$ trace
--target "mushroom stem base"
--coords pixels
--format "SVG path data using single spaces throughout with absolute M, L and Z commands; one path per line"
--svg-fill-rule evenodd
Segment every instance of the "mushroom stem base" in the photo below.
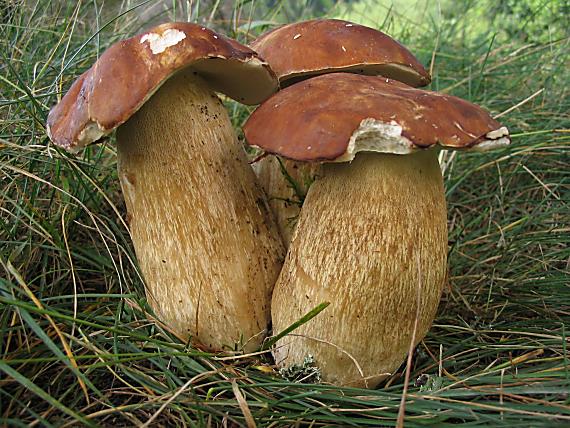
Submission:
M 219 99 L 201 78 L 189 72 L 170 78 L 118 132 L 118 161 L 119 175 L 127 207 L 130 230 L 140 268 L 146 281 L 147 299 L 162 321 L 179 337 L 212 350 L 229 349 L 255 350 L 262 341 L 270 319 L 270 296 L 282 262 L 283 249 L 260 188 L 233 131 L 227 112 Z
M 280 332 L 322 302 L 330 302 L 330 306 L 314 318 L 278 342 L 273 351 L 278 366 L 301 364 L 306 355 L 312 355 L 321 370 L 323 380 L 342 385 L 374 387 L 389 373 L 393 373 L 403 361 L 410 348 L 422 339 L 430 327 L 435 315 L 446 278 L 447 233 L 446 208 L 442 178 L 435 150 L 406 155 L 360 153 L 351 164 L 326 164 L 322 176 L 310 188 L 300 215 L 283 269 L 275 287 L 272 303 L 273 331 Z M 412 344 L 416 314 L 419 314 L 414 344 Z

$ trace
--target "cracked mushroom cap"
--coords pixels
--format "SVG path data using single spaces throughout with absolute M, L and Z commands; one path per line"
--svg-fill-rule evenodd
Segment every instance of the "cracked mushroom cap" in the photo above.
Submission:
M 367 76 L 345 73 L 334 73 L 313 78 L 293 85 L 275 94 L 256 109 L 244 126 L 244 133 L 249 144 L 274 154 L 298 161 L 317 161 L 340 162 L 352 160 L 358 151 L 370 151 L 397 154 L 406 154 L 422 149 L 438 146 L 445 149 L 470 149 L 483 151 L 510 144 L 509 130 L 495 120 L 483 109 L 471 103 L 456 97 L 413 88 L 396 81 L 382 77 Z
M 428 85 L 431 80 L 430 75 L 406 47 L 380 31 L 347 21 L 332 19 L 307 21 L 283 26 L 265 33 L 251 43 L 252 48 L 267 60 L 279 78 L 281 86 L 284 87 L 308 77 L 333 72 L 350 72 L 369 75 L 380 75 L 394 79 L 415 87 Z
M 188 23 L 167 23 L 155 27 L 144 33 L 114 44 L 103 53 L 96 63 L 76 80 L 62 100 L 50 111 L 47 122 L 47 132 L 53 142 L 69 150 L 77 150 L 101 138 L 129 119 L 160 87 L 167 79 L 180 70 L 189 69 L 203 77 L 213 90 L 223 93 L 244 104 L 258 104 L 277 90 L 277 79 L 267 63 L 248 47 L 199 25 Z

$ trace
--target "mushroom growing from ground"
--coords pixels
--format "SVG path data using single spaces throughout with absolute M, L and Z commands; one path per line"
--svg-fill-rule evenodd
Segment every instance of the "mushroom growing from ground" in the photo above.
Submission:
M 351 22 L 333 19 L 307 21 L 286 25 L 265 33 L 251 43 L 252 48 L 260 54 L 269 63 L 279 79 L 282 88 L 302 80 L 327 73 L 338 72 L 347 72 L 370 75 L 380 75 L 394 79 L 415 87 L 430 84 L 430 75 L 407 48 L 380 31 Z M 279 160 L 272 156 L 267 156 L 254 163 L 254 169 L 267 195 L 285 245 L 289 244 L 294 228 L 295 220 L 299 213 L 302 200 L 307 190 L 306 182 L 311 182 L 320 172 L 319 166 L 307 166 L 291 160 Z
M 251 49 L 201 26 L 187 23 L 171 23 L 158 26 L 145 33 L 117 43 L 104 52 L 96 63 L 78 79 L 48 116 L 48 132 L 53 142 L 69 150 L 78 150 L 117 129 L 118 172 L 127 207 L 130 231 L 140 267 L 145 278 L 148 301 L 164 323 L 181 338 L 211 350 L 240 347 L 247 351 L 257 348 L 264 336 L 270 319 L 270 295 L 284 258 L 284 251 L 266 204 L 264 195 L 247 163 L 243 149 L 237 140 L 226 110 L 214 91 L 222 92 L 234 99 L 247 104 L 258 104 L 276 90 L 276 78 L 266 63 Z
M 486 150 L 510 143 L 508 131 L 479 107 L 458 98 L 413 88 L 386 78 L 334 72 L 292 85 L 273 95 L 252 114 L 244 128 L 247 142 L 268 152 L 301 162 L 325 162 L 321 176 L 309 188 L 272 301 L 273 331 L 278 334 L 322 302 L 331 302 L 323 312 L 277 342 L 273 352 L 278 366 L 299 365 L 308 354 L 313 356 L 324 380 L 341 385 L 374 387 L 388 374 L 398 368 L 408 351 L 424 337 L 434 318 L 446 276 L 447 238 L 446 209 L 442 177 L 436 148 Z

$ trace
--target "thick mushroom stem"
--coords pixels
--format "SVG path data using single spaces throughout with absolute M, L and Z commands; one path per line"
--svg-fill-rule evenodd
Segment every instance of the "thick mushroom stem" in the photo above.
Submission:
M 267 208 L 265 197 L 246 161 L 245 154 L 236 138 L 225 108 L 204 80 L 190 72 L 171 77 L 117 132 L 119 175 L 127 207 L 131 234 L 140 267 L 146 281 L 148 301 L 159 316 L 176 334 L 208 349 L 218 350 L 223 348 L 253 350 L 261 343 L 269 323 L 271 293 L 283 259 L 283 248 Z
M 435 149 L 408 155 L 361 153 L 350 163 L 324 165 L 323 176 L 314 183 L 309 190 L 280 276 L 275 287 L 272 303 L 273 330 L 278 333 L 322 302 L 330 302 L 330 306 L 314 318 L 277 343 L 274 353 L 277 364 L 283 366 L 299 363 L 309 354 L 313 356 L 325 381 L 342 385 L 374 387 L 389 373 L 394 372 L 403 361 L 410 348 L 417 312 L 419 313 L 414 346 L 424 337 L 434 318 L 446 276 L 447 235 L 445 202 L 442 178 Z
M 290 243 L 301 208 L 303 200 L 311 183 L 320 175 L 321 164 L 301 162 L 285 159 L 280 159 L 275 156 L 268 155 L 252 165 L 259 181 L 268 198 L 269 205 L 274 217 L 284 245 L 287 249 Z

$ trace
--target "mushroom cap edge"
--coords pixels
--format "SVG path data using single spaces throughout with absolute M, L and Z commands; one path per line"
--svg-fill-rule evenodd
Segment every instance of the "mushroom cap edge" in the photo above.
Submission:
M 108 134 L 131 117 L 160 87 L 163 83 L 175 74 L 187 70 L 192 70 L 206 79 L 213 90 L 224 93 L 230 97 L 245 104 L 258 104 L 278 89 L 277 78 L 267 63 L 256 52 L 234 40 L 228 38 L 200 25 L 189 23 L 165 23 L 125 40 L 117 42 L 107 49 L 96 62 L 75 81 L 60 102 L 49 111 L 46 128 L 49 138 L 57 145 L 71 151 L 77 151 Z
M 410 87 L 402 83 L 382 77 L 366 76 L 344 73 L 335 73 L 320 76 L 295 84 L 274 94 L 254 111 L 244 126 L 244 131 L 247 142 L 268 152 L 298 161 L 321 162 L 342 162 L 351 161 L 359 150 L 396 154 L 407 154 L 419 150 L 435 147 L 451 150 L 466 150 L 485 151 L 507 145 L 511 142 L 508 129 L 495 120 L 481 107 L 456 97 Z

